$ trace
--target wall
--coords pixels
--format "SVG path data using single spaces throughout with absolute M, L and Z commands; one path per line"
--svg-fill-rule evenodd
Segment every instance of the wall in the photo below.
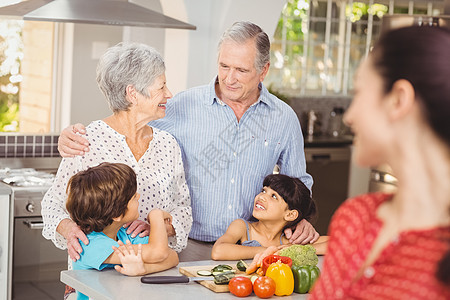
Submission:
M 131 2 L 162 13 L 197 26 L 197 31 L 188 30 L 130 27 L 125 27 L 79 24 L 73 25 L 73 61 L 70 98 L 70 120 L 61 120 L 61 124 L 71 124 L 80 122 L 86 124 L 94 120 L 108 116 L 110 112 L 104 99 L 96 84 L 95 77 L 95 70 L 98 59 L 92 58 L 92 51 L 94 44 L 111 46 L 123 40 L 147 43 L 162 53 L 166 61 L 168 86 L 174 94 L 190 87 L 209 83 L 216 74 L 216 46 L 222 32 L 237 20 L 247 20 L 257 23 L 267 32 L 269 36 L 273 36 L 281 10 L 286 0 L 249 0 L 245 1 L 235 0 L 222 1 L 214 0 L 132 0 Z
M 99 59 L 92 56 L 93 46 L 103 42 L 106 47 L 115 45 L 122 40 L 122 28 L 116 26 L 77 24 L 74 26 L 73 43 L 72 82 L 71 89 L 70 118 L 70 124 L 79 122 L 87 125 L 92 121 L 98 119 L 103 118 L 111 114 L 106 102 L 100 90 L 98 89 L 96 81 L 96 66 Z

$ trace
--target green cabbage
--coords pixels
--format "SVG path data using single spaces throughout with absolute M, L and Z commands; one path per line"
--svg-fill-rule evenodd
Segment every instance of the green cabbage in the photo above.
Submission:
M 310 245 L 293 245 L 288 247 L 280 250 L 279 256 L 286 256 L 291 258 L 294 265 L 299 266 L 303 266 L 307 265 L 312 266 L 316 266 L 318 262 L 318 256 L 316 255 L 316 251 L 314 247 Z

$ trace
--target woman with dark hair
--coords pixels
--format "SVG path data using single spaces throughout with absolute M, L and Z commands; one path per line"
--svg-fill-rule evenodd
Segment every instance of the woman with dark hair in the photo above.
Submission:
M 265 177 L 262 190 L 254 199 L 253 216 L 257 222 L 248 222 L 243 219 L 234 220 L 229 226 L 225 234 L 220 237 L 215 243 L 212 250 L 211 257 L 215 260 L 228 260 L 249 259 L 264 251 L 278 250 L 290 243 L 283 233 L 286 228 L 291 228 L 304 219 L 310 221 L 316 216 L 316 206 L 310 195 L 310 192 L 303 182 L 296 178 L 285 175 L 278 174 Z M 313 244 L 318 254 L 324 254 L 326 250 L 326 243 L 328 237 L 322 236 Z
M 334 215 L 329 230 L 330 238 L 321 276 L 315 285 L 311 299 L 450 299 L 450 145 L 450 31 L 441 28 L 431 27 L 408 27 L 385 33 L 360 67 L 355 79 L 355 92 L 353 102 L 343 118 L 355 134 L 355 158 L 361 166 L 375 166 L 386 163 L 391 166 L 398 180 L 398 188 L 395 194 L 378 193 L 363 195 L 346 201 Z

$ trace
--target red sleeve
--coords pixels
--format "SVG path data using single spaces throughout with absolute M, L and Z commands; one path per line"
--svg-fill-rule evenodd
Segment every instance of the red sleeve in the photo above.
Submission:
M 370 243 L 373 238 L 370 234 L 376 234 L 378 222 L 374 222 L 375 212 L 381 200 L 377 195 L 369 194 L 350 199 L 344 202 L 338 209 L 334 215 L 331 222 L 329 232 L 330 237 L 320 277 L 314 287 L 311 299 L 315 299 L 340 298 L 339 295 L 355 275 L 361 265 L 366 254 L 370 249 Z

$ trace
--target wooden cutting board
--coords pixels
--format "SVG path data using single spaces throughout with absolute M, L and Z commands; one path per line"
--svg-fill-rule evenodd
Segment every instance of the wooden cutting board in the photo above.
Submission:
M 216 266 L 217 265 L 205 265 L 201 266 L 197 266 L 181 267 L 179 268 L 179 272 L 184 275 L 190 277 L 202 277 L 197 274 L 197 271 L 204 270 L 210 270 Z M 227 284 L 223 285 L 217 285 L 212 281 L 214 280 L 209 280 L 207 281 L 198 281 L 196 282 L 200 284 L 213 291 L 217 293 L 229 292 L 229 289 Z M 244 272 L 237 270 L 235 265 L 237 263 L 229 264 L 231 266 L 232 266 L 234 270 L 236 270 L 236 276 L 239 276 L 252 277 Z

